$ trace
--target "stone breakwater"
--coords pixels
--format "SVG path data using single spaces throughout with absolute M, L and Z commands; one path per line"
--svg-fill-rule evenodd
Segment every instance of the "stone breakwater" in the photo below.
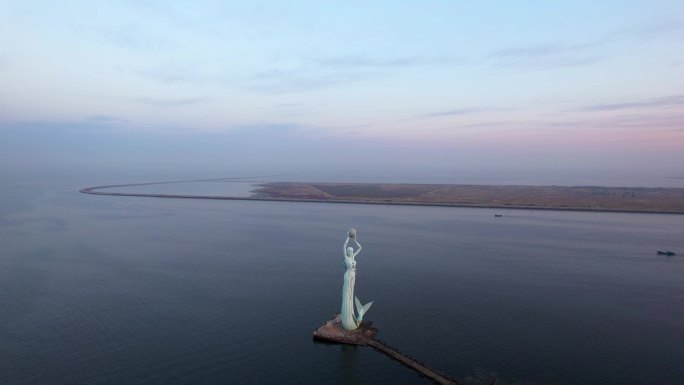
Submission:
M 340 316 L 338 313 L 334 318 L 323 323 L 313 334 L 313 339 L 328 342 L 339 343 L 371 347 L 377 351 L 382 353 L 394 360 L 426 377 L 437 384 L 444 385 L 460 385 L 456 380 L 437 371 L 431 368 L 427 365 L 375 338 L 377 332 L 377 328 L 373 327 L 371 322 L 367 321 L 363 321 L 359 328 L 354 330 L 346 330 L 342 327 Z

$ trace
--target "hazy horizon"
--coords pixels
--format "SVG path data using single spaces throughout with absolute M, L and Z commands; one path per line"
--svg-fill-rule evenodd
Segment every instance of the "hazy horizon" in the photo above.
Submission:
M 139 1 L 113 4 L 7 1 L 0 19 L 0 177 L 9 180 L 71 177 L 101 183 L 122 183 L 149 180 L 288 174 L 311 175 L 311 180 L 483 183 L 684 187 L 684 162 L 684 38 L 683 3 L 674 1 L 638 2 L 582 2 L 514 5 L 510 3 L 465 4 L 442 2 L 307 3 L 203 2 L 198 3 Z

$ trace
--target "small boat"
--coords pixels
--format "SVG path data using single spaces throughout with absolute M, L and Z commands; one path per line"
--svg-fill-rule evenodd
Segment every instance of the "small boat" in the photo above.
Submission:
M 677 255 L 673 252 L 668 250 L 669 251 L 662 251 L 658 250 L 657 253 L 657 255 L 673 256 Z
M 493 216 L 497 217 L 501 217 L 504 215 L 500 214 L 496 214 Z

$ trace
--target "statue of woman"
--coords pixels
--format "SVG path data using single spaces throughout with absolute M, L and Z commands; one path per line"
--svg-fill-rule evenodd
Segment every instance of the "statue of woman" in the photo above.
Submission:
M 355 330 L 361 323 L 364 315 L 372 305 L 372 301 L 362 306 L 359 300 L 354 295 L 356 264 L 355 258 L 361 250 L 362 246 L 358 242 L 356 238 L 356 230 L 352 228 L 348 232 L 348 236 L 343 246 L 344 262 L 346 269 L 344 276 L 344 282 L 342 292 L 341 323 L 344 329 L 349 330 Z M 348 247 L 349 240 L 353 240 L 358 248 L 355 252 L 353 247 Z M 357 317 L 354 313 L 354 301 L 358 315 Z

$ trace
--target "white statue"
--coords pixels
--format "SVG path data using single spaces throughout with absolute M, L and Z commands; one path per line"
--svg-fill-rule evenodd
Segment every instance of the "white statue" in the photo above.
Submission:
M 363 317 L 373 303 L 372 301 L 362 306 L 360 301 L 354 295 L 356 264 L 355 258 L 362 249 L 356 238 L 356 230 L 353 228 L 348 231 L 348 236 L 343 246 L 344 260 L 346 270 L 344 276 L 344 282 L 342 292 L 341 323 L 345 330 L 354 330 L 361 324 Z M 358 248 L 355 252 L 353 247 L 348 247 L 349 240 L 353 240 Z M 354 303 L 355 303 L 358 316 L 354 315 Z

